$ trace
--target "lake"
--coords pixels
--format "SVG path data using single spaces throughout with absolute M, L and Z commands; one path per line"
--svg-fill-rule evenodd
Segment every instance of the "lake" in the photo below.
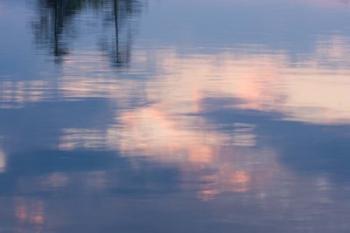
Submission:
M 345 0 L 47 0 L 0 0 L 0 233 L 215 233 L 350 233 L 350 1 Z

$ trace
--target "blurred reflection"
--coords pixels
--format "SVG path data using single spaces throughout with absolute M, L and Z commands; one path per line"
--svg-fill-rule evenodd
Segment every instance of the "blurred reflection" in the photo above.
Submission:
M 15 200 L 15 212 L 16 218 L 18 222 L 18 232 L 27 232 L 27 227 L 29 226 L 34 229 L 35 229 L 36 232 L 42 232 L 43 230 L 43 225 L 45 224 L 44 203 L 41 201 L 29 201 L 23 198 L 19 198 Z
M 258 3 L 254 1 L 155 1 L 143 21 L 140 40 L 133 42 L 135 16 L 139 17 L 143 6 L 139 0 L 29 0 L 36 4 L 36 10 L 25 19 L 26 9 L 14 29 L 13 38 L 22 42 L 18 32 L 27 39 L 20 47 L 27 58 L 17 62 L 18 56 L 14 55 L 18 67 L 0 72 L 0 184 L 0 232 L 116 232 L 201 232 L 205 233 L 238 231 L 251 233 L 260 232 L 281 233 L 330 232 L 347 233 L 349 228 L 347 217 L 350 213 L 350 166 L 348 153 L 350 134 L 349 78 L 350 72 L 350 40 L 344 25 L 334 14 L 334 4 L 327 1 L 282 1 L 268 0 Z M 295 26 L 304 10 L 312 14 L 311 32 Z M 27 32 L 34 29 L 36 44 L 50 50 L 50 55 L 40 54 L 32 45 Z M 0 68 L 6 69 L 12 63 L 0 57 Z M 32 20 L 34 15 L 33 28 L 28 29 L 21 23 Z M 28 7 L 9 0 L 4 1 L 21 9 Z M 8 58 L 14 52 L 0 43 Z M 294 16 L 281 18 L 280 9 Z M 214 46 L 204 40 L 210 37 L 214 37 Z M 52 62 L 51 56 L 59 62 L 58 70 Z M 333 17 L 337 19 L 322 27 L 324 22 Z M 259 18 L 267 19 L 261 25 Z M 307 47 L 306 52 L 297 49 Z M 302 34 L 294 37 L 295 31 Z
M 122 108 L 115 112 L 114 122 L 106 129 L 90 129 L 68 128 L 63 130 L 58 146 L 62 150 L 75 150 L 81 148 L 92 150 L 106 148 L 119 151 L 125 156 L 132 158 L 141 155 L 158 162 L 177 165 L 186 179 L 194 175 L 207 184 L 199 188 L 198 195 L 201 199 L 208 200 L 227 192 L 244 193 L 270 182 L 272 175 L 282 169 L 276 160 L 276 144 L 266 154 L 252 149 L 259 145 L 262 137 L 279 137 L 261 132 L 263 124 L 279 124 L 273 122 L 289 121 L 293 124 L 337 125 L 350 123 L 350 109 L 345 107 L 346 99 L 350 98 L 347 91 L 348 87 L 348 42 L 343 38 L 335 37 L 327 41 L 322 41 L 313 55 L 299 64 L 291 63 L 287 55 L 267 52 L 261 55 L 252 51 L 246 54 L 239 51 L 230 51 L 213 54 L 198 54 L 190 56 L 182 56 L 172 49 L 162 50 L 152 53 L 156 58 L 155 71 L 151 80 L 142 80 L 143 86 L 139 92 L 133 88 L 142 81 L 128 80 L 120 82 L 106 78 L 96 79 L 69 77 L 74 68 L 67 64 L 65 76 L 62 81 L 63 95 L 76 98 L 105 97 L 118 104 Z M 270 157 L 265 168 L 256 173 L 256 167 L 246 164 L 260 163 L 256 156 L 266 159 Z M 139 95 L 147 104 L 140 106 L 130 105 L 135 95 Z M 220 114 L 215 126 L 206 117 L 216 111 Z M 148 61 L 147 52 L 140 52 L 141 61 Z M 251 156 L 251 161 L 239 155 L 243 149 L 245 156 Z M 230 155 L 232 160 L 226 161 L 222 155 Z M 309 92 L 314 88 L 325 91 L 317 92 Z M 201 173 L 210 170 L 211 174 Z M 235 113 L 243 116 L 236 118 Z M 306 133 L 300 129 L 301 134 Z M 266 122 L 260 122 L 260 118 Z
M 132 35 L 130 21 L 127 20 L 127 17 L 134 14 L 136 10 L 135 4 L 136 6 L 135 0 L 125 0 L 127 1 L 113 0 L 114 12 L 115 36 L 115 51 L 113 54 L 115 55 L 113 59 L 114 63 L 118 66 L 122 66 L 124 64 L 128 64 L 130 60 L 130 55 Z M 126 23 L 128 25 L 122 25 Z
M 42 203 L 31 203 L 27 204 L 24 202 L 18 199 L 16 211 L 16 216 L 21 223 L 29 222 L 30 223 L 37 225 L 41 225 L 44 223 L 43 208 Z
M 132 24 L 129 19 L 140 12 L 141 6 L 139 2 L 135 0 L 38 0 L 37 3 L 38 14 L 37 18 L 33 23 L 34 34 L 38 44 L 47 47 L 51 50 L 57 61 L 61 63 L 64 56 L 68 54 L 73 40 L 75 40 L 77 30 L 75 23 L 75 17 L 79 15 L 81 11 L 93 10 L 103 14 L 102 18 L 104 22 L 102 22 L 104 26 L 109 26 L 109 22 L 113 22 L 115 30 L 114 39 L 115 43 L 108 44 L 106 49 L 111 51 L 113 63 L 119 66 L 127 64 L 130 59 L 130 54 L 132 35 Z M 98 23 L 94 22 L 95 26 Z
M 30 103 L 43 101 L 48 95 L 47 89 L 50 84 L 48 82 L 41 80 L 36 80 L 28 81 L 24 80 L 19 81 L 5 80 L 0 83 L 0 108 L 17 108 L 22 106 L 26 103 Z
M 3 150 L 0 149 L 0 173 L 6 172 L 7 161 L 7 157 Z

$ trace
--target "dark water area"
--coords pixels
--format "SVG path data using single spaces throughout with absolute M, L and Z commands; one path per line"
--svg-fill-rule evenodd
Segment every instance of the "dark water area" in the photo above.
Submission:
M 93 0 L 0 0 L 0 233 L 116 233 L 233 233 L 350 233 L 350 2 L 330 0 Z

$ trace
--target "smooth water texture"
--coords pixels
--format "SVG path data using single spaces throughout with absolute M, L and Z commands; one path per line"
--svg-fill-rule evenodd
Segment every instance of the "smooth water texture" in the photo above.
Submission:
M 350 233 L 350 2 L 345 0 L 77 0 L 0 0 L 0 233 L 31 233 L 233 233 Z

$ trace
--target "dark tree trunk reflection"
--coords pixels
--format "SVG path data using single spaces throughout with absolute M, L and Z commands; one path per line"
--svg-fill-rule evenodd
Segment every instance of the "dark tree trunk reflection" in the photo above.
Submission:
M 79 24 L 73 23 L 76 16 L 85 9 L 91 9 L 105 15 L 104 19 L 110 23 L 114 23 L 115 33 L 110 31 L 109 36 L 115 37 L 115 43 L 108 42 L 106 46 L 101 50 L 106 50 L 110 56 L 113 64 L 117 67 L 125 66 L 129 63 L 131 51 L 132 33 L 130 19 L 141 12 L 141 3 L 137 0 L 37 0 L 37 14 L 33 22 L 33 29 L 35 40 L 39 46 L 48 49 L 57 62 L 61 62 L 65 55 L 69 54 L 72 49 L 72 42 L 80 35 L 74 35 Z

